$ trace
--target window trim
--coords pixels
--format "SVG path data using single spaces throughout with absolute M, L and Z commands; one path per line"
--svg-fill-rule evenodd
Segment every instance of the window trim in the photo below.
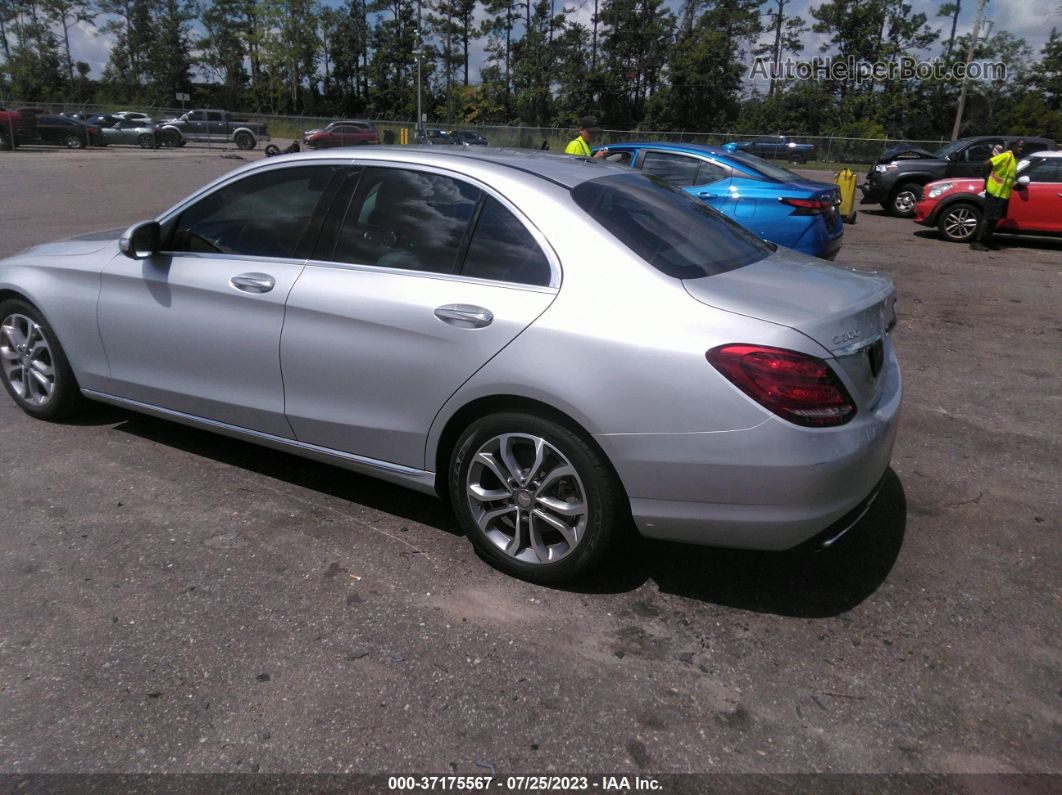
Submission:
M 312 258 L 306 261 L 308 266 L 343 268 L 404 275 L 415 277 L 447 278 L 452 280 L 495 285 L 537 291 L 556 292 L 561 286 L 563 272 L 559 258 L 545 236 L 517 206 L 494 188 L 471 176 L 455 170 L 433 165 L 386 159 L 355 158 L 350 164 L 354 167 L 364 169 L 374 167 L 404 169 L 434 174 L 465 182 L 493 198 L 514 215 L 539 246 L 550 266 L 550 284 L 545 286 L 479 278 L 456 273 L 421 271 L 358 263 L 348 263 Z M 330 231 L 331 239 L 319 238 L 315 252 L 333 251 L 340 232 L 338 226 Z M 344 205 L 344 216 L 358 188 L 360 175 L 346 195 L 337 194 L 333 201 Z M 477 219 L 481 208 L 478 204 L 469 221 L 470 228 Z M 462 247 L 462 255 L 467 254 L 467 247 Z M 463 258 L 457 264 L 463 268 Z
M 719 162 L 704 154 L 691 152 L 682 152 L 668 149 L 644 148 L 638 151 L 636 160 L 631 167 L 639 171 L 644 171 L 643 164 L 646 154 L 650 153 L 681 156 L 690 158 L 713 165 L 724 170 L 724 176 L 711 183 L 699 183 L 703 185 L 714 184 L 721 181 L 734 178 L 734 168 L 727 164 Z M 699 187 L 698 184 L 676 186 L 684 189 L 688 187 Z M 756 178 L 742 174 L 742 178 L 755 179 Z
M 337 158 L 324 158 L 276 164 L 269 164 L 223 176 L 156 218 L 161 228 L 160 240 L 167 246 L 173 242 L 174 226 L 184 212 L 193 205 L 243 179 L 253 177 L 269 171 L 320 166 L 338 167 L 337 171 L 326 186 L 312 214 L 307 229 L 313 229 L 316 224 L 314 244 L 308 246 L 308 255 L 312 254 L 320 236 L 327 213 L 336 197 L 334 190 L 344 179 L 351 164 L 349 160 Z M 206 252 L 186 252 L 163 248 L 159 252 L 159 256 L 180 257 L 191 257 L 220 260 L 244 259 L 248 261 L 287 263 L 295 262 L 306 263 L 307 256 L 295 257 L 284 257 Z

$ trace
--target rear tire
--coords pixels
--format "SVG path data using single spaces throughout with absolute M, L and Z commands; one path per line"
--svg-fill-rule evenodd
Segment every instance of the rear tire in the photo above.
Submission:
M 234 141 L 238 149 L 246 151 L 254 148 L 256 142 L 252 135 L 242 131 L 235 136 Z
M 63 140 L 63 145 L 69 149 L 80 149 L 84 147 L 84 141 L 78 136 L 69 133 Z
M 941 238 L 950 242 L 965 243 L 972 241 L 975 236 L 983 214 L 981 208 L 971 203 L 962 202 L 950 205 L 941 212 L 937 225 L 938 233 Z
M 155 149 L 155 141 L 154 136 L 146 133 L 140 135 L 138 138 L 138 145 L 143 149 Z
M 629 515 L 629 505 L 617 479 L 603 455 L 574 431 L 553 421 L 525 413 L 499 413 L 475 421 L 461 434 L 451 457 L 448 486 L 452 506 L 460 524 L 479 553 L 495 567 L 520 578 L 540 583 L 555 583 L 586 574 L 602 561 Z
M 894 191 L 887 207 L 890 214 L 896 217 L 911 218 L 915 216 L 915 206 L 922 197 L 923 187 L 917 183 L 909 182 L 901 185 Z
M 69 417 L 84 405 L 85 401 L 65 354 L 54 332 L 38 310 L 27 302 L 17 299 L 0 302 L 0 376 L 5 388 L 16 404 L 27 414 L 41 420 L 56 421 Z

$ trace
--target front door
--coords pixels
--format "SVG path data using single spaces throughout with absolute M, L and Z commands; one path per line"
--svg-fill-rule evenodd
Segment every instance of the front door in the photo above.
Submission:
M 1062 158 L 1045 158 L 1039 162 L 1031 165 L 1022 171 L 1020 176 L 1029 176 L 1030 182 L 1025 186 L 1015 185 L 1008 206 L 1007 218 L 999 225 L 1001 229 L 1006 229 L 1048 232 L 1062 232 Z
M 278 355 L 286 297 L 302 271 L 317 228 L 317 207 L 338 166 L 303 165 L 268 169 L 239 177 L 200 199 L 165 224 L 163 253 L 139 261 L 118 255 L 103 271 L 99 310 L 100 331 L 110 365 L 113 395 L 281 437 L 292 435 L 284 417 L 284 392 Z
M 298 441 L 418 469 L 431 468 L 423 460 L 427 434 L 438 411 L 460 386 L 546 309 L 555 296 L 560 275 L 536 237 L 505 203 L 478 185 L 430 169 L 373 166 L 364 168 L 354 187 L 337 198 L 325 227 L 337 231 L 321 235 L 323 241 L 290 295 L 280 350 L 286 389 L 288 419 Z

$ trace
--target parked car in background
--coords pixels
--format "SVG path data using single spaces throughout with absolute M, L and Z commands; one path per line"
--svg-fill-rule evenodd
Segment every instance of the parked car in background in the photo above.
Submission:
M 149 121 L 151 117 L 147 113 L 132 111 L 119 111 L 112 114 L 115 117 L 121 119 L 132 120 Z
M 168 146 L 183 146 L 186 142 L 233 143 L 241 150 L 250 150 L 255 148 L 259 141 L 270 141 L 265 124 L 236 119 L 225 111 L 217 110 L 192 110 L 175 119 L 164 120 L 159 122 L 161 140 Z
M 456 143 L 452 136 L 446 131 L 439 129 L 422 129 L 417 131 L 414 141 L 415 144 L 426 145 L 453 145 Z
M 63 112 L 57 115 L 84 122 L 89 122 L 95 114 L 87 112 Z
M 36 114 L 25 110 L 8 110 L 0 107 L 0 151 L 7 150 L 13 150 L 18 144 L 31 142 L 36 139 Z
M 302 144 L 310 149 L 379 144 L 380 138 L 378 130 L 368 121 L 347 120 L 332 121 L 324 128 L 307 130 L 302 133 Z
M 895 289 L 885 275 L 847 269 L 769 245 L 689 194 L 637 171 L 555 155 L 452 147 L 366 147 L 344 164 L 333 151 L 258 160 L 196 191 L 154 221 L 31 248 L 0 262 L 0 380 L 19 409 L 41 420 L 69 416 L 86 397 L 309 457 L 431 494 L 447 495 L 461 528 L 488 561 L 510 573 L 547 583 L 572 578 L 602 561 L 631 519 L 645 536 L 700 544 L 770 550 L 828 547 L 857 523 L 882 486 L 893 448 L 903 387 L 893 344 Z
M 860 186 L 862 193 L 861 204 L 879 204 L 893 216 L 909 218 L 914 216 L 916 205 L 922 196 L 923 186 L 937 180 L 953 177 L 985 177 L 985 164 L 996 145 L 1006 149 L 1014 140 L 1024 136 L 1010 135 L 963 137 L 932 152 L 907 144 L 900 144 L 885 150 L 868 172 L 864 183 Z M 1056 146 L 1054 140 L 1037 137 L 1025 137 L 1025 151 L 1055 150 Z
M 149 119 L 117 119 L 112 126 L 104 126 L 100 128 L 102 140 L 108 144 L 121 144 L 136 145 L 144 149 L 156 149 L 159 145 L 158 129 L 154 122 Z
M 1019 163 L 1015 185 L 1009 203 L 1006 217 L 997 224 L 995 231 L 1001 233 L 1062 236 L 1062 151 L 1041 151 L 1027 156 Z M 917 203 L 914 220 L 923 226 L 936 227 L 941 239 L 963 243 L 972 241 L 983 214 L 984 200 L 984 178 L 952 178 L 929 183 L 924 187 L 923 198 Z
M 58 115 L 48 114 L 37 114 L 36 119 L 36 140 L 43 143 L 60 145 L 72 149 L 84 148 L 90 146 L 104 146 L 105 142 L 100 135 L 100 127 L 94 124 L 84 122 Z
M 815 144 L 799 143 L 786 136 L 762 136 L 749 141 L 725 143 L 722 149 L 729 152 L 743 152 L 763 158 L 785 160 L 796 163 L 804 163 L 814 159 L 816 151 Z
M 697 197 L 766 240 L 824 259 L 833 259 L 841 248 L 843 240 L 843 223 L 837 208 L 840 199 L 838 187 L 831 183 L 820 183 L 800 176 L 784 168 L 743 152 L 729 151 L 704 145 L 645 142 L 620 144 L 596 148 L 594 152 L 607 147 L 607 159 L 653 174 Z
M 466 146 L 488 146 L 488 140 L 484 137 L 475 132 L 458 130 L 449 133 L 455 144 Z

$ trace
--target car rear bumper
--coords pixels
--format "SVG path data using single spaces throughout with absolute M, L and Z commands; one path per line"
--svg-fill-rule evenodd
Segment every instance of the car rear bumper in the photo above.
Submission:
M 874 408 L 862 409 L 852 422 L 836 428 L 816 429 L 799 427 L 773 416 L 753 428 L 719 433 L 604 435 L 596 437 L 612 461 L 629 495 L 633 517 L 640 532 L 647 537 L 713 546 L 769 550 L 793 548 L 840 524 L 873 494 L 888 468 L 896 435 L 902 391 L 901 375 L 894 355 L 890 355 L 880 396 Z

